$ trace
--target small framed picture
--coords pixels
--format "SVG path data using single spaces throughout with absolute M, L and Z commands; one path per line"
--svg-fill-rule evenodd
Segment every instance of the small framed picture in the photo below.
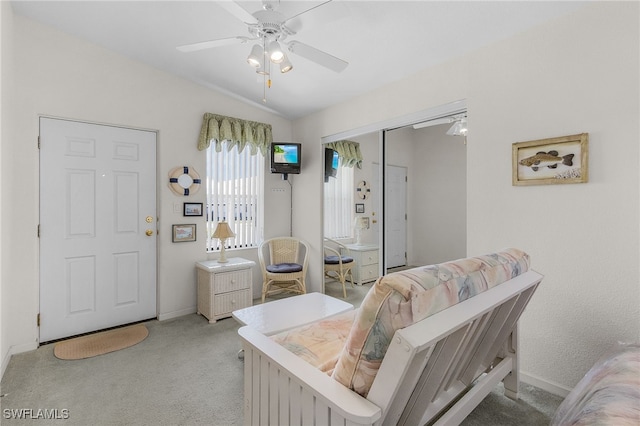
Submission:
M 583 183 L 588 182 L 588 133 L 538 140 L 522 142 L 512 144 L 512 183 L 515 186 L 549 184 Z
M 196 224 L 177 224 L 172 226 L 172 242 L 185 242 L 196 241 Z
M 357 213 L 361 214 L 365 213 L 365 207 L 363 203 L 356 203 L 355 206 L 355 213 Z
M 183 203 L 183 216 L 202 216 L 203 214 L 203 203 Z

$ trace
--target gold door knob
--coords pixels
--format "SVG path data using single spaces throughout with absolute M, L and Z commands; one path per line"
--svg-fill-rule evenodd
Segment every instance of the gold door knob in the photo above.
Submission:
M 372 221 L 374 224 L 377 223 L 377 220 L 372 220 Z
M 146 231 L 146 235 L 148 236 L 152 236 L 154 232 L 152 231 L 154 230 L 148 229 Z

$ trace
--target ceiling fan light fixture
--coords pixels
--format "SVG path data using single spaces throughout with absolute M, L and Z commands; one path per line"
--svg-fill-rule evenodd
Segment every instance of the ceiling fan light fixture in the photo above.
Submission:
M 262 58 L 264 54 L 263 47 L 258 44 L 257 44 L 253 46 L 253 47 L 250 54 L 247 58 L 247 63 L 248 61 L 249 65 L 255 68 L 258 68 L 262 66 Z
M 455 121 L 451 128 L 446 132 L 447 135 L 460 136 L 466 136 L 468 131 L 466 117 L 463 117 Z
M 269 70 L 265 63 L 260 63 L 260 66 L 256 69 L 256 73 L 262 75 L 266 75 L 267 77 L 270 73 L 269 72 Z
M 293 69 L 293 65 L 292 64 L 286 55 L 285 54 L 283 60 L 280 64 L 280 69 L 281 73 L 286 73 L 292 70 Z
M 283 51 L 278 42 L 274 40 L 274 41 L 270 42 L 268 48 L 270 60 L 274 63 L 279 64 L 284 61 L 285 55 Z

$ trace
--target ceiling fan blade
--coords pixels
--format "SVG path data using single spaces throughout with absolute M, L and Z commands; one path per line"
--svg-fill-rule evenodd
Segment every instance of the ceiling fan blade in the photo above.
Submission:
M 292 41 L 288 43 L 289 51 L 297 55 L 301 56 L 338 73 L 343 71 L 348 66 L 348 62 L 345 61 L 313 47 L 297 41 Z
M 220 1 L 215 3 L 237 18 L 241 21 L 250 24 L 255 24 L 259 22 L 252 14 L 247 11 L 234 1 Z
M 233 37 L 213 40 L 201 42 L 180 46 L 177 47 L 177 50 L 184 52 L 190 52 L 234 44 L 245 43 L 251 39 L 247 37 L 239 36 Z
M 324 5 L 331 2 L 333 0 L 327 0 L 319 4 L 294 15 L 289 17 L 285 20 L 285 23 L 308 12 Z

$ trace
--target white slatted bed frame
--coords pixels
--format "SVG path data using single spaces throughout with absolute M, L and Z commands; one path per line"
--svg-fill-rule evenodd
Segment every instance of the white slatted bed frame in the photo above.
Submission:
M 265 336 L 247 326 L 239 329 L 245 353 L 244 382 L 244 425 L 278 426 L 287 425 L 409 425 L 413 426 L 426 424 L 449 425 L 459 424 L 495 387 L 500 381 L 504 381 L 505 395 L 517 400 L 518 388 L 518 356 L 517 321 L 543 277 L 535 271 L 528 272 L 396 332 L 366 399 L 350 390 Z

